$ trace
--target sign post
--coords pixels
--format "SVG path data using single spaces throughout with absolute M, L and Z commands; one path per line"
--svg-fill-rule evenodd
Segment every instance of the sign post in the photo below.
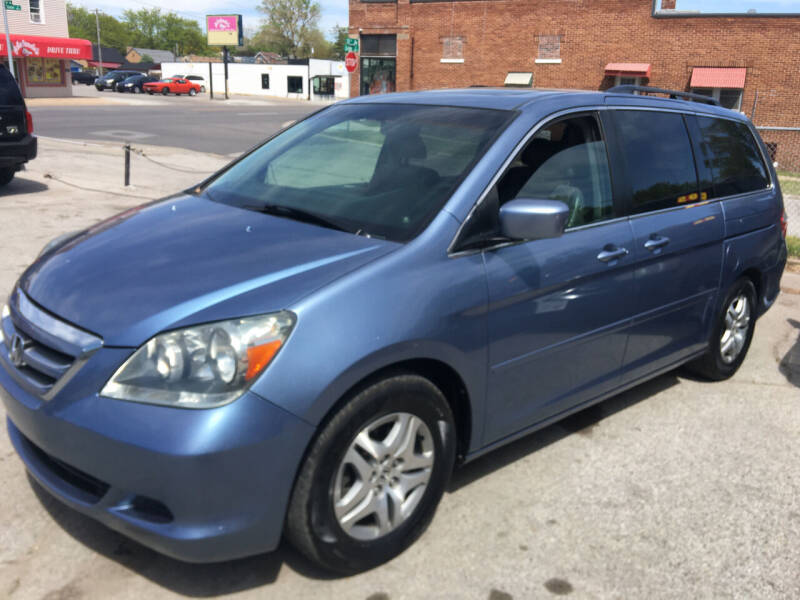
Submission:
M 228 46 L 235 46 L 240 47 L 244 45 L 242 15 L 238 14 L 230 14 L 226 15 L 206 15 L 207 33 L 207 41 L 208 45 L 217 46 L 222 46 L 223 50 L 224 75 L 225 83 L 225 98 L 228 99 Z
M 13 8 L 13 3 L 9 0 L 5 0 L 3 7 L 3 15 L 5 27 L 6 45 L 10 73 L 15 79 L 15 74 L 13 58 L 13 49 L 11 45 L 7 11 L 9 8 L 9 3 Z M 20 6 L 16 6 L 17 7 L 10 10 L 20 10 Z
M 345 60 L 345 66 L 348 72 L 353 73 L 356 69 L 358 61 L 355 52 L 351 51 L 346 54 Z

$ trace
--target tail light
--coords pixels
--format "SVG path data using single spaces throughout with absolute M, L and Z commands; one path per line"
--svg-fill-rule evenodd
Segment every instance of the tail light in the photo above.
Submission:
M 30 112 L 26 110 L 26 116 L 27 132 L 28 134 L 32 134 L 34 132 L 34 128 L 32 116 Z
M 783 237 L 785 239 L 787 235 L 788 223 L 788 218 L 787 218 L 785 210 L 783 210 L 781 216 L 780 221 L 780 225 Z

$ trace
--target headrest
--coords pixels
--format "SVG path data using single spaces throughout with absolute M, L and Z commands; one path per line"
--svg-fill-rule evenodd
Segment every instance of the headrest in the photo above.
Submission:
M 522 152 L 521 159 L 527 166 L 534 168 L 538 167 L 556 152 L 556 148 L 554 143 L 548 140 L 541 138 L 534 138 Z
M 407 131 L 395 131 L 387 137 L 384 143 L 384 150 L 394 161 L 403 161 L 409 159 L 423 159 L 427 157 L 427 149 L 418 131 Z

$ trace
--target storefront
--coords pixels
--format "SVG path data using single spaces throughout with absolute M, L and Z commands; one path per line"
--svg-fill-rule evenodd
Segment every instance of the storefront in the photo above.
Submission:
M 17 78 L 25 98 L 72 96 L 70 69 L 70 60 L 92 60 L 92 47 L 89 41 L 80 39 L 48 37 L 12 34 L 10 37 Z M 0 56 L 7 57 L 8 53 L 4 36 L 0 36 Z

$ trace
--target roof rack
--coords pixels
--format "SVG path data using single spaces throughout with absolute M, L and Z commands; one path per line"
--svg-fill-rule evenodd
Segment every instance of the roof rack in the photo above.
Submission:
M 711 97 L 693 93 L 638 85 L 618 85 L 605 91 L 609 93 L 632 94 L 636 92 L 653 93 L 667 94 L 671 99 L 684 98 L 696 100 L 716 106 L 721 106 L 718 101 Z

